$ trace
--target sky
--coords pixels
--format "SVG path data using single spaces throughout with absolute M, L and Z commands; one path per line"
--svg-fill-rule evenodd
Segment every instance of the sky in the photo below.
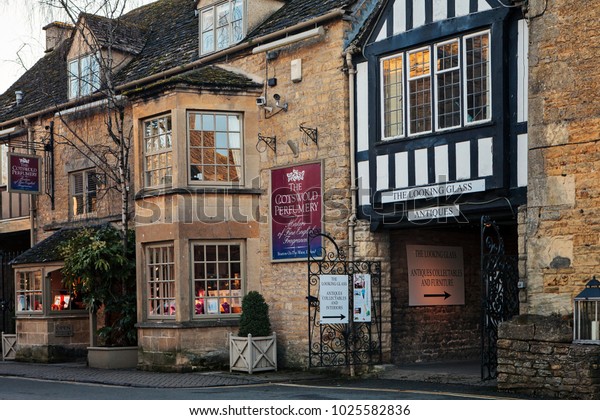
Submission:
M 0 0 L 0 93 L 4 92 L 29 68 L 44 54 L 45 46 L 45 33 L 41 28 L 54 20 L 67 21 L 64 17 L 57 12 L 41 6 L 41 0 Z M 157 0 L 127 0 L 132 8 L 144 4 L 150 3 Z M 111 0 L 115 2 L 124 0 Z

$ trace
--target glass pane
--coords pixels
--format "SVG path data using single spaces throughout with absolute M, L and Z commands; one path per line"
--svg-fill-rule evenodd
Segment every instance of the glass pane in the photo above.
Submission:
M 236 43 L 242 40 L 243 38 L 243 25 L 241 20 L 233 22 L 232 27 L 232 43 Z
M 213 31 L 209 31 L 202 34 L 202 53 L 206 53 L 214 51 L 214 33 Z
M 228 261 L 229 259 L 229 246 L 225 245 L 220 245 L 222 246 L 218 246 L 218 260 L 221 261 Z
M 220 27 L 228 25 L 229 21 L 229 7 L 230 7 L 229 3 L 225 3 L 218 6 L 216 11 L 217 15 L 217 27 Z
M 206 278 L 206 273 L 204 264 L 198 263 L 196 264 L 194 264 L 194 278 L 198 279 L 202 279 Z
M 239 132 L 240 130 L 240 120 L 238 116 L 228 116 L 228 121 L 229 131 L 232 132 Z
M 239 149 L 241 148 L 241 144 L 240 135 L 239 133 L 230 133 L 229 138 L 229 146 L 230 148 Z
M 219 148 L 227 148 L 228 144 L 227 139 L 227 133 L 225 132 L 217 132 L 216 135 L 216 147 Z
M 214 21 L 214 15 L 213 10 L 212 8 L 202 12 L 202 31 L 204 32 L 213 29 Z
M 217 48 L 218 50 L 223 49 L 229 46 L 229 28 L 230 27 L 227 26 L 220 28 L 217 29 L 216 40 L 217 38 Z
M 214 116 L 211 114 L 203 114 L 202 117 L 202 126 L 205 131 L 214 131 L 215 129 L 214 120 Z
M 227 116 L 223 115 L 217 115 L 215 116 L 216 126 L 216 131 L 227 131 Z

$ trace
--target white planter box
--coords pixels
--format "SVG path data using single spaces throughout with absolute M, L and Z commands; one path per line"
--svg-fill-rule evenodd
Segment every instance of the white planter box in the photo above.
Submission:
M 137 367 L 138 355 L 138 347 L 88 347 L 88 363 L 89 367 L 104 369 L 128 369 Z
M 274 332 L 271 336 L 261 337 L 254 337 L 250 334 L 246 337 L 233 336 L 230 332 L 229 336 L 230 348 L 230 371 L 242 371 L 250 373 L 264 371 L 277 370 L 277 360 L 276 335 Z

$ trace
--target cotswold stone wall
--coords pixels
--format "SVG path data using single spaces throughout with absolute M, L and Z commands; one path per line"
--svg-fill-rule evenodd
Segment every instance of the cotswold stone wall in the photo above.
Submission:
M 592 345 L 572 344 L 572 329 L 570 319 L 563 317 L 529 316 L 523 315 L 501 324 L 498 333 L 498 389 L 527 394 L 537 397 L 557 399 L 598 399 L 600 395 L 600 346 Z
M 600 9 L 595 1 L 547 0 L 530 0 L 529 5 L 529 66 L 529 118 L 528 122 L 529 144 L 529 176 L 527 217 L 521 220 L 525 227 L 527 260 L 526 274 L 527 302 L 522 303 L 522 312 L 537 314 L 549 314 L 555 312 L 565 315 L 572 312 L 572 299 L 593 275 L 599 273 L 600 243 L 600 103 L 597 99 L 600 76 L 599 56 L 600 44 Z

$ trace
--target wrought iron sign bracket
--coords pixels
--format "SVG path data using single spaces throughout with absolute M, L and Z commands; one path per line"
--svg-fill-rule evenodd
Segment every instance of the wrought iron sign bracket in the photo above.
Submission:
M 301 123 L 299 126 L 300 132 L 301 130 L 304 134 L 303 140 L 306 145 L 307 143 L 307 138 L 311 139 L 318 147 L 318 129 L 316 128 L 310 128 L 303 125 L 305 123 Z
M 263 136 L 262 136 L 259 132 L 258 137 L 257 149 L 261 142 L 262 142 L 272 150 L 276 153 L 276 136 L 271 137 Z

